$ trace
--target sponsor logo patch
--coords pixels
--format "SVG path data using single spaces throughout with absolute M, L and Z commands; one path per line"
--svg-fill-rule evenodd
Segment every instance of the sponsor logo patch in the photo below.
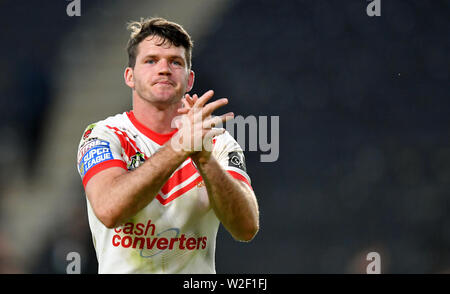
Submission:
M 79 152 L 81 159 L 78 165 L 80 173 L 83 176 L 94 166 L 100 163 L 108 160 L 112 160 L 113 158 L 110 147 L 109 142 L 101 140 L 96 139 L 88 142 L 81 148 Z
M 246 172 L 246 168 L 244 154 L 241 152 L 230 152 L 228 155 L 228 166 L 238 168 Z
M 130 162 L 127 167 L 129 171 L 130 170 L 133 170 L 140 166 L 141 165 L 145 162 L 145 155 L 137 151 L 135 155 L 131 156 L 130 161 Z
M 82 144 L 78 151 L 78 153 L 77 157 L 79 161 L 85 154 L 88 151 L 92 148 L 99 145 L 106 145 L 108 142 L 101 140 L 97 138 L 89 138 L 87 141 Z
M 113 229 L 115 233 L 112 237 L 111 241 L 113 246 L 132 249 L 140 249 L 140 256 L 143 258 L 151 258 L 166 251 L 182 251 L 204 250 L 208 247 L 208 242 L 207 236 L 201 236 L 191 233 L 182 233 L 179 228 L 169 228 L 157 233 L 155 223 L 154 225 L 150 219 L 146 222 L 140 223 L 129 222 L 119 227 Z
M 84 140 L 88 138 L 92 132 L 92 131 L 94 128 L 96 124 L 94 123 L 95 124 L 90 124 L 86 129 L 83 135 L 83 138 Z

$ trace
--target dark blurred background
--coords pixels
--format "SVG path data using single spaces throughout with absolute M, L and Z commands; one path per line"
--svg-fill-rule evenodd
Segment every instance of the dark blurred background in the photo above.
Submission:
M 365 273 L 368 252 L 380 252 L 383 273 L 450 273 L 450 218 L 448 201 L 450 190 L 450 1 L 381 0 L 381 16 L 368 17 L 366 0 L 331 1 L 138 1 L 134 2 L 97 0 L 81 0 L 81 16 L 70 17 L 65 13 L 69 1 L 19 1 L 5 0 L 0 2 L 0 112 L 1 149 L 0 170 L 1 211 L 0 218 L 0 273 L 65 273 L 67 252 L 80 251 L 83 273 L 96 273 L 97 265 L 87 220 L 85 196 L 75 166 L 76 149 L 82 132 L 87 123 L 131 109 L 131 96 L 121 78 L 126 62 L 127 21 L 141 17 L 162 16 L 184 25 L 194 38 L 193 70 L 197 73 L 193 94 L 215 89 L 216 97 L 230 97 L 230 103 L 222 112 L 232 111 L 241 116 L 279 116 L 279 159 L 274 162 L 260 162 L 261 152 L 246 151 L 247 168 L 260 204 L 261 230 L 251 243 L 236 242 L 220 227 L 216 252 L 217 273 Z

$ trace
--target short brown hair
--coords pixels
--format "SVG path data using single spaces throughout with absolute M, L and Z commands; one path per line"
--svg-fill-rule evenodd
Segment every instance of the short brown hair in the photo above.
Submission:
M 138 53 L 138 46 L 142 40 L 149 36 L 157 36 L 161 37 L 162 41 L 159 45 L 163 45 L 166 41 L 172 45 L 177 46 L 183 46 L 185 49 L 185 53 L 188 69 L 191 69 L 191 61 L 193 42 L 190 36 L 183 28 L 183 27 L 173 22 L 171 22 L 163 18 L 151 18 L 145 19 L 141 18 L 141 20 L 130 22 L 126 28 L 131 31 L 130 38 L 127 45 L 128 61 L 128 67 L 134 68 L 136 61 L 136 57 Z

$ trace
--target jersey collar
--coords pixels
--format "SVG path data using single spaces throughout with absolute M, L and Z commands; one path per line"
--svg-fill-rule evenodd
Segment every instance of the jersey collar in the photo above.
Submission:
M 129 119 L 136 128 L 142 133 L 150 139 L 160 145 L 163 145 L 179 130 L 177 129 L 169 133 L 162 134 L 154 131 L 147 127 L 137 120 L 133 112 L 134 111 L 130 111 L 126 113 Z

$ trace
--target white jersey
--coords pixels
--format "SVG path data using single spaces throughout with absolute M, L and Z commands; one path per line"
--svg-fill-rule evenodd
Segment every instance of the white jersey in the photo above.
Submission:
M 89 201 L 87 201 L 89 223 L 99 265 L 99 273 L 215 273 L 215 244 L 219 221 L 210 205 L 206 189 L 201 177 L 192 160 L 188 158 L 173 173 L 153 200 L 144 208 L 117 228 L 109 229 L 101 223 L 94 213 Z M 78 150 L 78 170 L 85 186 L 92 176 L 101 171 L 111 167 L 121 167 L 130 172 L 139 167 L 175 134 L 177 130 L 167 134 L 156 133 L 139 122 L 131 111 L 116 115 L 88 126 L 83 135 Z M 250 186 L 250 179 L 246 172 L 244 156 L 240 146 L 229 133 L 225 133 L 215 137 L 212 155 L 230 175 Z

